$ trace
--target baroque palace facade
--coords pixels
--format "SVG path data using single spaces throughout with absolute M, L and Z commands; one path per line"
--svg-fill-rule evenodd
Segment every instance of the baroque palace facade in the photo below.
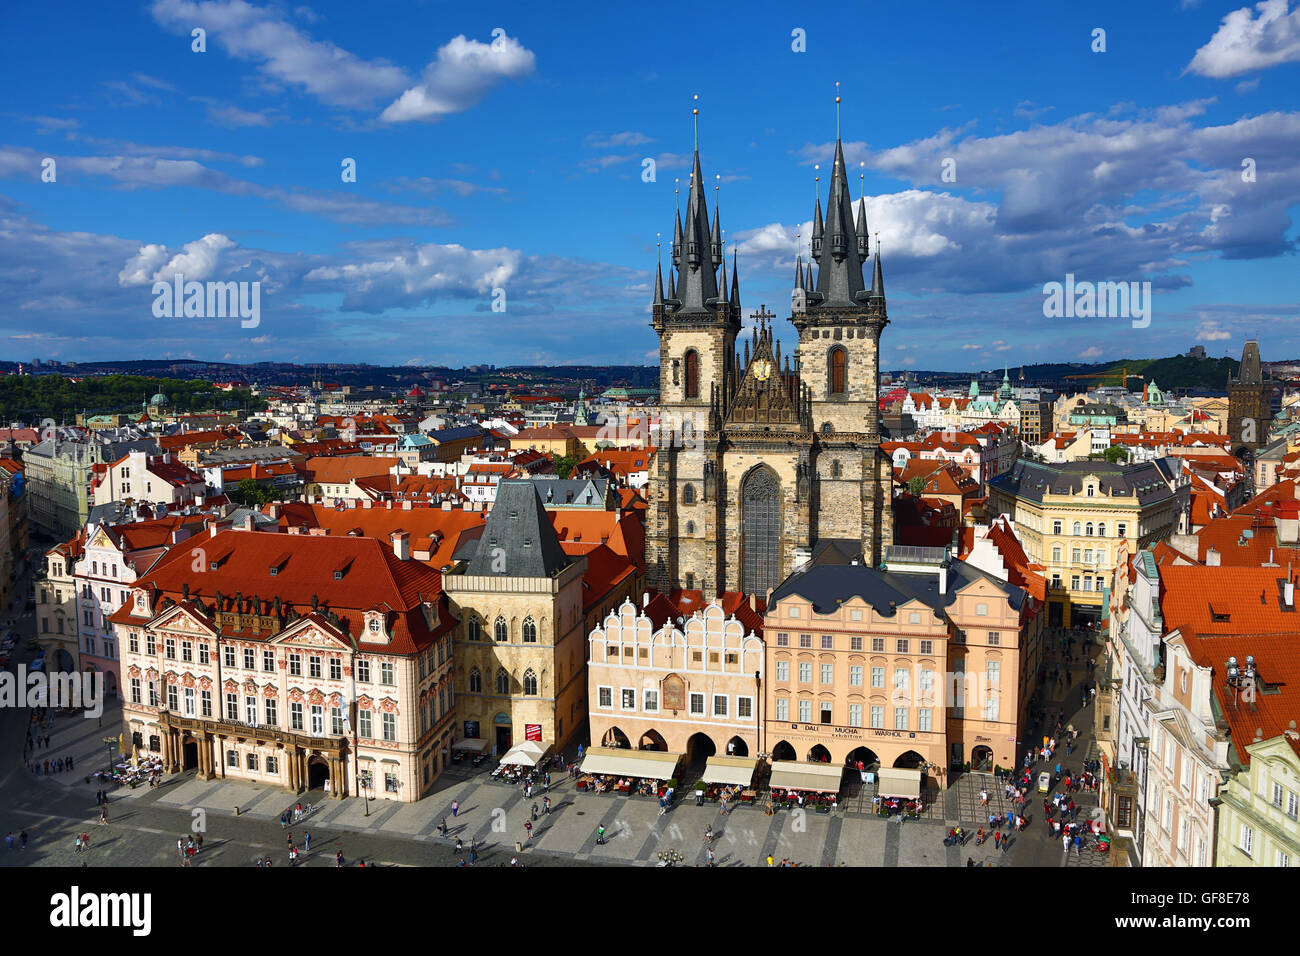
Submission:
M 661 428 L 647 516 L 647 572 L 650 585 L 665 593 L 675 586 L 702 590 L 705 596 L 736 589 L 764 597 L 824 542 L 833 541 L 875 565 L 891 537 L 889 460 L 881 454 L 877 393 L 879 336 L 888 322 L 878 248 L 869 289 L 863 276 L 870 256 L 865 204 L 861 199 L 856 220 L 847 185 L 842 147 L 838 137 L 826 217 L 816 200 L 810 251 L 818 271 L 798 257 L 790 320 L 799 336 L 793 359 L 782 356 L 766 308 L 759 310 L 757 331 L 738 353 L 742 314 L 735 260 L 729 286 L 717 207 L 710 227 L 698 149 L 695 153 L 685 223 L 678 212 L 666 295 L 660 267 L 655 289 L 652 324 L 660 338 Z

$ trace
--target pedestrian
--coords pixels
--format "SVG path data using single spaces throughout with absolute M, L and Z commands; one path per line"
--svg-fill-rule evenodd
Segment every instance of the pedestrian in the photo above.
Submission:
M 475 864 L 477 860 L 477 851 L 472 848 L 470 852 L 470 856 L 469 861 L 471 865 Z
M 203 843 L 203 838 L 201 833 L 196 836 L 195 841 L 197 849 L 201 851 Z
M 548 797 L 544 796 L 542 804 L 544 814 L 549 814 L 551 807 L 551 803 Z
M 711 824 L 706 826 L 705 837 L 706 842 L 711 846 L 712 845 L 714 836 Z
M 448 829 L 445 818 L 446 817 L 442 817 L 438 826 L 438 830 L 441 836 L 445 838 L 448 834 Z
M 82 848 L 83 848 L 82 843 L 80 836 L 77 836 L 75 842 L 75 847 L 74 852 L 81 852 Z M 13 842 L 10 842 L 11 847 Z
M 74 758 L 71 756 L 67 757 L 67 762 L 66 766 L 69 771 L 73 770 L 74 766 Z
M 21 848 L 25 850 L 27 845 L 28 839 L 28 833 L 24 830 L 20 833 Z
M 994 835 L 995 851 L 1001 848 L 1000 847 L 1002 837 L 1000 831 L 995 831 Z
M 99 825 L 108 825 L 108 821 L 105 810 L 101 808 L 99 819 Z
M 531 841 L 531 837 L 532 833 L 533 825 L 531 821 L 525 821 L 524 826 L 526 833 L 526 837 L 525 842 L 527 843 Z
M 606 841 L 604 836 L 605 830 L 603 825 L 598 825 L 596 833 L 597 833 L 597 837 L 596 841 L 597 845 L 604 845 Z
M 47 750 L 50 745 L 50 738 L 47 734 L 44 739 L 44 745 Z
M 293 846 L 293 838 L 292 831 L 287 832 L 286 842 L 287 846 Z
M 184 857 L 184 839 L 178 839 L 177 842 L 178 856 Z
M 7 835 L 5 839 L 5 844 L 10 848 L 14 848 L 14 836 L 11 830 Z
M 311 837 L 309 832 L 304 833 L 304 849 L 306 852 L 310 852 L 310 843 Z
M 711 847 L 706 850 L 706 865 L 710 867 L 714 866 L 714 853 Z
M 1068 834 L 1064 834 L 1062 837 L 1063 845 L 1063 850 L 1067 855 L 1070 848 L 1071 842 L 1070 838 Z
M 453 801 L 451 809 L 453 818 L 458 817 L 459 806 L 458 801 Z
M 83 848 L 88 849 L 90 844 L 88 833 L 83 832 L 81 836 Z
M 341 850 L 336 853 L 336 867 L 341 868 L 345 866 L 344 856 Z
M 537 804 L 533 803 L 530 809 L 531 821 L 535 822 L 538 817 L 539 809 Z
M 280 814 L 280 823 L 283 830 L 287 826 L 288 822 L 288 815 L 287 811 Z
M 454 849 L 454 853 L 459 854 L 463 848 L 463 843 L 460 837 L 457 837 Z

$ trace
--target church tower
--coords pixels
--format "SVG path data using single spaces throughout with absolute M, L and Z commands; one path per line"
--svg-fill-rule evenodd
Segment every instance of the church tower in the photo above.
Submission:
M 796 370 L 810 394 L 812 424 L 816 438 L 815 462 L 816 492 L 813 538 L 857 541 L 863 549 L 864 558 L 874 564 L 892 537 L 890 510 L 892 474 L 879 451 L 878 359 L 880 335 L 888 322 L 879 247 L 871 257 L 865 199 L 859 199 L 856 221 L 848 187 L 842 144 L 837 134 L 829 197 L 823 223 L 819 196 L 812 226 L 812 258 L 818 265 L 815 287 L 798 266 L 790 319 L 799 335 Z M 872 283 L 866 286 L 864 269 L 872 264 Z
M 741 327 L 738 278 L 733 268 L 730 291 L 723 252 L 719 211 L 715 205 L 711 227 L 697 143 L 694 154 L 685 221 L 678 212 L 672 244 L 668 295 L 664 294 L 661 266 L 657 274 L 651 322 L 660 339 L 660 426 L 657 438 L 656 469 L 647 518 L 647 571 L 650 584 L 664 592 L 676 586 L 701 589 L 710 598 L 718 591 L 722 513 L 717 488 L 721 420 L 736 382 L 736 339 Z

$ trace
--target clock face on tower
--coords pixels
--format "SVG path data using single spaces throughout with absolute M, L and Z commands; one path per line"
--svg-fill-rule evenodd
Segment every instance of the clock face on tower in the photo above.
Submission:
M 766 381 L 770 376 L 772 372 L 772 363 L 765 359 L 754 362 L 754 376 L 757 381 Z

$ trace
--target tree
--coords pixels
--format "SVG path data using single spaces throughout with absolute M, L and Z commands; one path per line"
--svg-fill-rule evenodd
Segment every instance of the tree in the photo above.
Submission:
M 1122 446 L 1111 446 L 1104 451 L 1103 457 L 1106 461 L 1114 463 L 1127 463 L 1129 459 L 1129 452 Z
M 554 462 L 556 473 L 561 479 L 565 479 L 569 478 L 574 468 L 579 462 L 577 456 L 570 455 L 556 456 Z
M 260 507 L 274 500 L 276 496 L 272 490 L 264 487 L 252 478 L 247 478 L 240 481 L 230 496 L 248 507 Z
M 925 487 L 925 480 L 919 476 L 915 476 L 908 481 L 907 487 L 909 492 L 916 497 L 920 497 Z

